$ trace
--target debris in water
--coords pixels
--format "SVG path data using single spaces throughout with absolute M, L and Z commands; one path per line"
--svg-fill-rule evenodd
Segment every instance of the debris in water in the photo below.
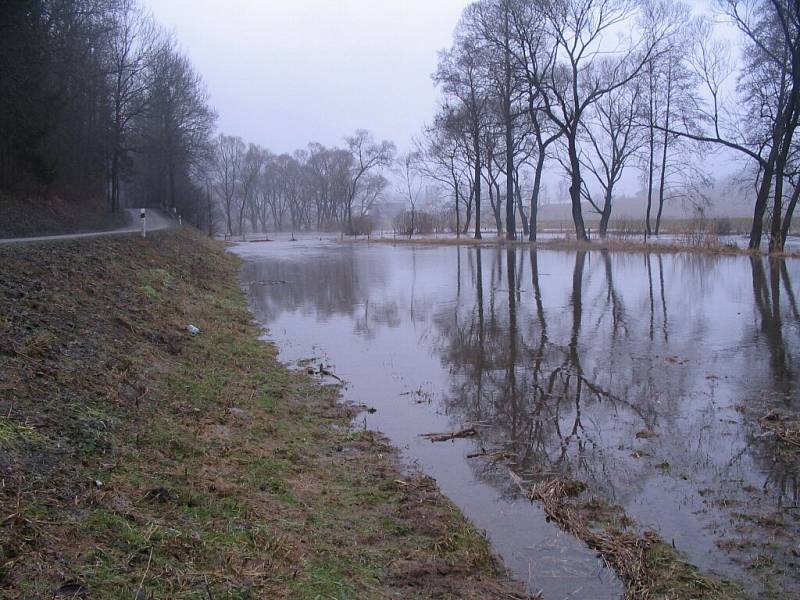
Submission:
M 476 436 L 478 433 L 474 427 L 469 427 L 460 431 L 445 433 L 434 433 L 422 434 L 422 437 L 428 438 L 432 442 L 440 442 L 447 441 L 459 438 L 463 438 Z
M 486 458 L 497 461 L 502 460 L 507 460 L 513 458 L 515 454 L 511 453 L 502 451 L 487 452 L 489 451 L 482 451 L 482 452 L 467 454 L 466 458 L 470 459 L 475 458 Z
M 322 375 L 331 377 L 343 383 L 345 381 L 333 372 L 328 369 L 324 368 L 322 364 L 320 363 L 318 372 Z
M 786 419 L 777 411 L 773 409 L 759 419 L 760 425 L 765 431 L 774 435 L 779 441 L 796 449 L 800 449 L 800 422 Z
M 582 481 L 563 478 L 557 478 L 545 481 L 533 485 L 528 492 L 528 496 L 532 500 L 559 499 L 570 497 L 576 497 L 586 490 L 586 484 Z

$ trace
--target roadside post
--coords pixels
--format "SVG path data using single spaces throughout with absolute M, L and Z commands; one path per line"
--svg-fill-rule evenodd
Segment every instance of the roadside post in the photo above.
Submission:
M 140 209 L 141 232 L 141 237 L 144 238 L 146 237 L 146 211 L 145 207 Z

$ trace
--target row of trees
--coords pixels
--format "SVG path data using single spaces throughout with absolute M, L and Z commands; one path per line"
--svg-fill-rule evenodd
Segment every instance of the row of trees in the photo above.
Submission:
M 393 142 L 375 140 L 370 132 L 358 129 L 353 135 L 346 138 L 344 147 L 328 147 L 315 143 L 293 153 L 277 155 L 253 143 L 247 144 L 240 138 L 221 134 L 215 139 L 213 156 L 205 177 L 208 200 L 209 222 L 213 220 L 215 206 L 219 206 L 227 235 L 242 234 L 247 230 L 267 232 L 270 227 L 283 230 L 342 228 L 349 233 L 360 233 L 364 228 L 364 221 L 388 185 L 388 181 L 382 172 L 393 165 L 396 151 Z
M 125 195 L 136 196 L 136 203 L 179 210 L 189 219 L 201 223 L 206 213 L 200 209 L 204 197 L 196 184 L 198 171 L 209 158 L 216 114 L 209 106 L 203 82 L 177 44 L 135 0 L 10 0 L 0 5 L 0 188 L 16 195 L 41 198 L 53 195 L 75 200 L 105 197 L 112 212 L 121 209 Z
M 636 166 L 645 185 L 647 232 L 658 234 L 665 202 L 676 197 L 699 201 L 710 179 L 699 167 L 698 154 L 724 149 L 745 160 L 745 170 L 756 189 L 750 247 L 760 247 L 764 220 L 769 219 L 769 250 L 782 250 L 800 191 L 795 131 L 800 108 L 800 9 L 794 0 L 716 0 L 716 10 L 739 33 L 734 46 L 719 41 L 718 24 L 693 14 L 687 5 L 674 0 L 479 0 L 465 9 L 451 48 L 442 53 L 434 79 L 443 93 L 442 106 L 416 147 L 427 175 L 448 190 L 461 233 L 474 223 L 474 236 L 479 239 L 486 196 L 498 231 L 510 238 L 517 237 L 518 222 L 529 239 L 536 240 L 537 212 L 544 174 L 550 165 L 560 165 L 569 183 L 569 198 L 577 239 L 588 239 L 583 212 L 585 204 L 600 216 L 600 235 L 607 233 L 617 185 L 628 168 Z

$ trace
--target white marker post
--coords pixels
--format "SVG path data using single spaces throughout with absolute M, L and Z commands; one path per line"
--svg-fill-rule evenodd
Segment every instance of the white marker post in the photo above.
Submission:
M 145 207 L 140 209 L 141 232 L 141 237 L 144 238 L 146 237 L 146 211 Z

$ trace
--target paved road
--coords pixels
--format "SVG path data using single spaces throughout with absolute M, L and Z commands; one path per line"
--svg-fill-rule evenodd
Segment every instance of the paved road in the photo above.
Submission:
M 124 227 L 113 230 L 59 235 L 12 238 L 0 239 L 0 244 L 6 244 L 66 240 L 111 235 L 115 235 L 132 233 L 141 231 L 141 227 L 139 215 L 139 209 L 125 209 L 129 216 L 129 224 Z M 158 209 L 147 209 L 147 232 L 177 227 L 177 222 L 168 217 Z

